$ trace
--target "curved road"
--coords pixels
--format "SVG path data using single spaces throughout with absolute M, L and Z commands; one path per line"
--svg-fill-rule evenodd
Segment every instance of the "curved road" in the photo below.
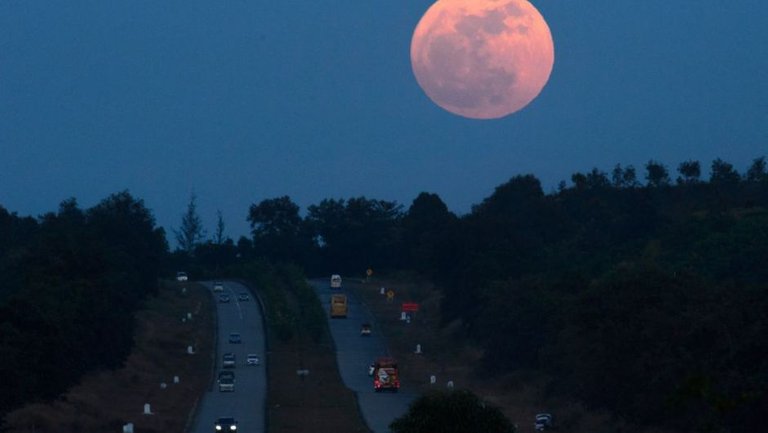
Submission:
M 365 306 L 353 295 L 342 288 L 331 290 L 329 280 L 312 280 L 310 283 L 318 295 L 329 322 L 329 327 L 336 346 L 338 367 L 344 384 L 356 393 L 362 414 L 368 426 L 376 433 L 389 433 L 389 423 L 407 411 L 409 405 L 417 396 L 409 389 L 407 384 L 401 382 L 401 390 L 397 393 L 376 393 L 373 388 L 373 379 L 368 376 L 368 367 L 377 357 L 388 355 L 387 346 L 374 321 L 372 316 Z M 348 317 L 344 319 L 330 319 L 330 298 L 332 293 L 342 293 L 348 296 Z M 373 325 L 371 337 L 360 337 L 360 325 L 367 322 Z
M 235 392 L 219 392 L 218 385 L 214 380 L 212 387 L 202 398 L 191 431 L 197 433 L 213 433 L 215 420 L 220 417 L 234 417 L 238 422 L 238 431 L 247 432 L 265 432 L 265 403 L 267 388 L 267 383 L 265 367 L 265 336 L 261 312 L 258 302 L 245 285 L 232 281 L 224 281 L 224 294 L 231 296 L 228 303 L 219 302 L 219 293 L 213 293 L 217 309 L 218 324 L 217 329 L 218 344 L 216 358 L 216 376 L 221 369 L 222 353 L 233 352 L 236 356 L 236 367 L 232 369 L 235 373 Z M 245 362 L 247 353 L 257 353 L 261 359 L 261 366 L 247 366 Z M 230 332 L 239 332 L 242 337 L 242 344 L 233 344 L 228 341 Z M 242 293 L 248 294 L 249 300 L 240 302 L 237 296 Z M 201 282 L 212 291 L 213 282 Z

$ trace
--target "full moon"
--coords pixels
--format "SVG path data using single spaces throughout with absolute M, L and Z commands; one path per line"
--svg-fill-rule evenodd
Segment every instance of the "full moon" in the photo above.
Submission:
M 554 47 L 549 27 L 537 9 L 528 0 L 438 0 L 426 12 L 415 28 L 411 43 L 411 63 L 417 82 L 432 101 L 449 112 L 472 119 L 490 119 L 503 117 L 520 110 L 537 97 L 548 80 L 554 63 Z

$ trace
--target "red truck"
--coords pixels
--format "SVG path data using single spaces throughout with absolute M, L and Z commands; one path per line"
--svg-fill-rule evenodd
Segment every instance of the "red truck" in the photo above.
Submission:
M 377 359 L 372 366 L 373 370 L 374 388 L 375 392 L 388 391 L 397 392 L 400 386 L 397 361 L 394 358 L 383 357 Z

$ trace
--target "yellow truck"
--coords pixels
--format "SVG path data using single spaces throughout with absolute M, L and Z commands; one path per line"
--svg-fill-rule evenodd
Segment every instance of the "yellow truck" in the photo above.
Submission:
M 331 296 L 330 309 L 330 318 L 347 318 L 348 307 L 346 295 L 340 294 L 334 294 Z

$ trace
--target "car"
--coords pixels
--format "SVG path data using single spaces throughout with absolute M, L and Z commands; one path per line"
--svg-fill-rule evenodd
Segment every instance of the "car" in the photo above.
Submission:
M 260 363 L 260 359 L 258 355 L 256 354 L 250 353 L 252 354 L 247 354 L 246 359 L 246 365 L 259 365 Z
M 363 336 L 370 336 L 371 334 L 371 325 L 367 323 L 365 323 L 361 325 L 360 335 Z
M 216 420 L 215 425 L 215 430 L 213 430 L 217 432 L 228 431 L 237 431 L 237 421 L 232 417 L 221 417 Z
M 544 431 L 553 428 L 553 416 L 548 413 L 540 413 L 535 416 L 535 429 L 538 433 L 538 431 Z
M 222 366 L 225 368 L 234 368 L 235 366 L 236 359 L 235 354 L 230 352 L 231 353 L 224 353 L 222 359 L 223 359 Z
M 218 380 L 219 381 L 226 378 L 231 379 L 234 381 L 235 377 L 235 375 L 234 371 L 228 370 L 223 370 L 219 372 L 217 381 Z
M 238 296 L 238 300 L 241 301 L 249 301 L 250 298 L 248 294 L 246 293 L 240 293 Z
M 222 392 L 234 392 L 235 390 L 235 382 L 233 378 L 231 377 L 225 377 L 223 378 L 218 380 L 219 387 L 219 391 Z
M 240 333 L 231 333 L 230 332 L 228 342 L 234 344 L 238 344 L 242 343 L 242 341 Z
M 223 294 L 219 296 L 219 302 L 222 303 L 229 303 L 230 301 L 230 297 L 227 295 Z
M 186 273 L 186 272 L 181 271 L 176 273 L 176 280 L 181 282 L 188 281 L 188 276 Z
M 213 287 L 213 291 L 216 292 L 223 292 L 224 290 L 224 285 L 222 282 L 216 281 L 218 282 L 214 282 Z

